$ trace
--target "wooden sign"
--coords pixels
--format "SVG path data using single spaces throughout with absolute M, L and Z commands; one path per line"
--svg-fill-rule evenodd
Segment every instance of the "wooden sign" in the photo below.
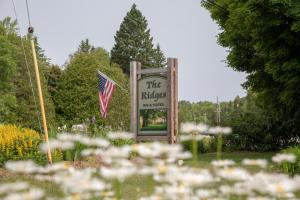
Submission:
M 143 78 L 141 78 L 138 82 L 138 97 L 139 109 L 166 109 L 167 107 L 167 79 L 165 76 L 157 75 L 150 75 Z
M 131 130 L 135 135 L 137 141 L 160 140 L 164 140 L 170 143 L 175 143 L 178 130 L 178 92 L 177 85 L 178 81 L 177 68 L 177 59 L 172 58 L 168 58 L 168 66 L 164 68 L 141 69 L 141 64 L 138 62 L 131 62 L 130 65 L 131 105 Z

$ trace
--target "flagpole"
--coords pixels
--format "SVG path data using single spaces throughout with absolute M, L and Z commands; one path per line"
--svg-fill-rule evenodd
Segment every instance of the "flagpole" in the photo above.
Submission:
M 48 136 L 48 131 L 46 119 L 44 104 L 44 100 L 41 87 L 40 76 L 39 72 L 37 59 L 35 45 L 33 39 L 33 28 L 31 27 L 29 27 L 28 31 L 30 35 L 31 38 L 30 39 L 31 46 L 33 57 L 34 64 L 36 77 L 37 81 L 37 87 L 39 96 L 42 119 L 44 131 L 45 137 L 45 141 L 47 145 L 47 153 L 48 163 L 51 164 L 52 164 L 52 159 L 50 147 Z
M 122 87 L 112 79 L 108 77 L 108 76 L 101 72 L 102 71 L 97 70 L 98 73 L 104 77 L 110 80 L 122 90 L 127 93 L 129 94 L 128 90 L 127 90 Z

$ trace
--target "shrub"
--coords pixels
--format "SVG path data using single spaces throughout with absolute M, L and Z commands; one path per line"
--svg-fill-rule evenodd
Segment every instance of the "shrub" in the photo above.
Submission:
M 37 162 L 42 164 L 47 163 L 46 155 L 39 151 L 39 146 L 42 140 L 38 132 L 27 128 L 21 128 L 14 125 L 0 125 L 0 165 L 1 165 L 8 160 L 22 160 L 31 159 Z M 62 155 L 59 151 L 55 151 L 52 155 L 54 161 L 59 161 L 62 159 Z
M 197 146 L 198 148 L 198 152 L 202 153 L 206 153 L 214 151 L 217 148 L 213 145 L 215 145 L 215 138 L 211 137 L 212 138 L 205 138 L 201 140 L 197 141 L 198 142 Z M 191 148 L 191 144 L 193 141 L 189 140 L 191 141 L 186 141 L 182 142 L 182 144 L 185 150 L 192 151 Z
M 286 149 L 282 150 L 282 153 L 294 154 L 296 157 L 296 161 L 292 163 L 290 162 L 283 162 L 280 166 L 279 164 L 280 169 L 286 173 L 291 174 L 289 175 L 294 175 L 300 173 L 300 147 L 296 146 L 294 147 L 290 147 Z

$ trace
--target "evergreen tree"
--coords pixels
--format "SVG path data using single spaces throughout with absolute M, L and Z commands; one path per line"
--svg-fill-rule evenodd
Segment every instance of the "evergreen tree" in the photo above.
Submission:
M 81 53 L 79 52 L 84 53 L 90 53 L 95 50 L 95 47 L 94 46 L 90 44 L 89 39 L 84 39 L 86 40 L 82 40 L 80 43 L 79 48 L 78 46 L 78 51 L 76 52 Z
M 166 64 L 166 59 L 161 49 L 159 44 L 157 44 L 156 48 L 154 50 L 153 66 L 156 67 L 164 67 Z
M 148 25 L 147 21 L 140 11 L 137 9 L 134 3 L 129 12 L 128 12 L 120 26 L 120 28 L 117 32 L 115 38 L 115 44 L 111 51 L 111 62 L 120 65 L 124 73 L 129 74 L 130 72 L 130 61 L 137 61 L 141 62 L 144 67 L 161 67 L 162 53 L 159 47 L 157 50 L 153 49 L 153 45 L 152 41 L 153 39 L 150 35 L 150 29 L 148 29 Z M 159 59 L 154 61 L 155 57 L 159 57 Z M 161 66 L 157 66 L 157 61 Z
M 55 65 L 52 65 L 48 67 L 46 73 L 45 73 L 47 81 L 48 89 L 49 92 L 51 96 L 52 100 L 54 100 L 54 96 L 56 95 L 57 91 L 57 90 L 59 79 L 62 73 L 62 71 L 59 66 Z

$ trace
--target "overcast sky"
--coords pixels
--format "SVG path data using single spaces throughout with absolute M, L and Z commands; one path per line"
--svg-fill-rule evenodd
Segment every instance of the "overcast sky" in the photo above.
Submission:
M 159 43 L 167 58 L 168 57 L 175 57 L 179 59 L 179 100 L 189 100 L 194 102 L 207 100 L 212 101 L 216 101 L 217 95 L 222 101 L 233 99 L 236 95 L 245 96 L 245 92 L 241 86 L 245 79 L 245 74 L 233 71 L 231 68 L 226 67 L 225 59 L 227 54 L 226 50 L 218 45 L 216 37 L 219 31 L 217 25 L 212 20 L 208 12 L 200 6 L 200 0 L 104 0 L 28 0 L 31 17 L 31 21 L 35 29 L 35 33 L 38 37 L 40 45 L 45 51 L 46 56 L 50 58 L 52 63 L 60 65 L 64 64 L 70 54 L 76 50 L 80 41 L 86 38 L 88 38 L 94 46 L 103 47 L 109 52 L 114 44 L 114 36 L 120 25 L 124 17 L 129 10 L 133 3 L 137 3 L 137 8 L 141 11 L 148 21 L 148 26 L 154 39 L 155 44 Z M 26 10 L 25 0 L 15 0 L 16 7 L 21 29 L 22 36 L 26 33 L 28 25 Z M 10 16 L 14 18 L 12 0 L 0 0 L 0 17 L 1 21 L 5 16 Z

